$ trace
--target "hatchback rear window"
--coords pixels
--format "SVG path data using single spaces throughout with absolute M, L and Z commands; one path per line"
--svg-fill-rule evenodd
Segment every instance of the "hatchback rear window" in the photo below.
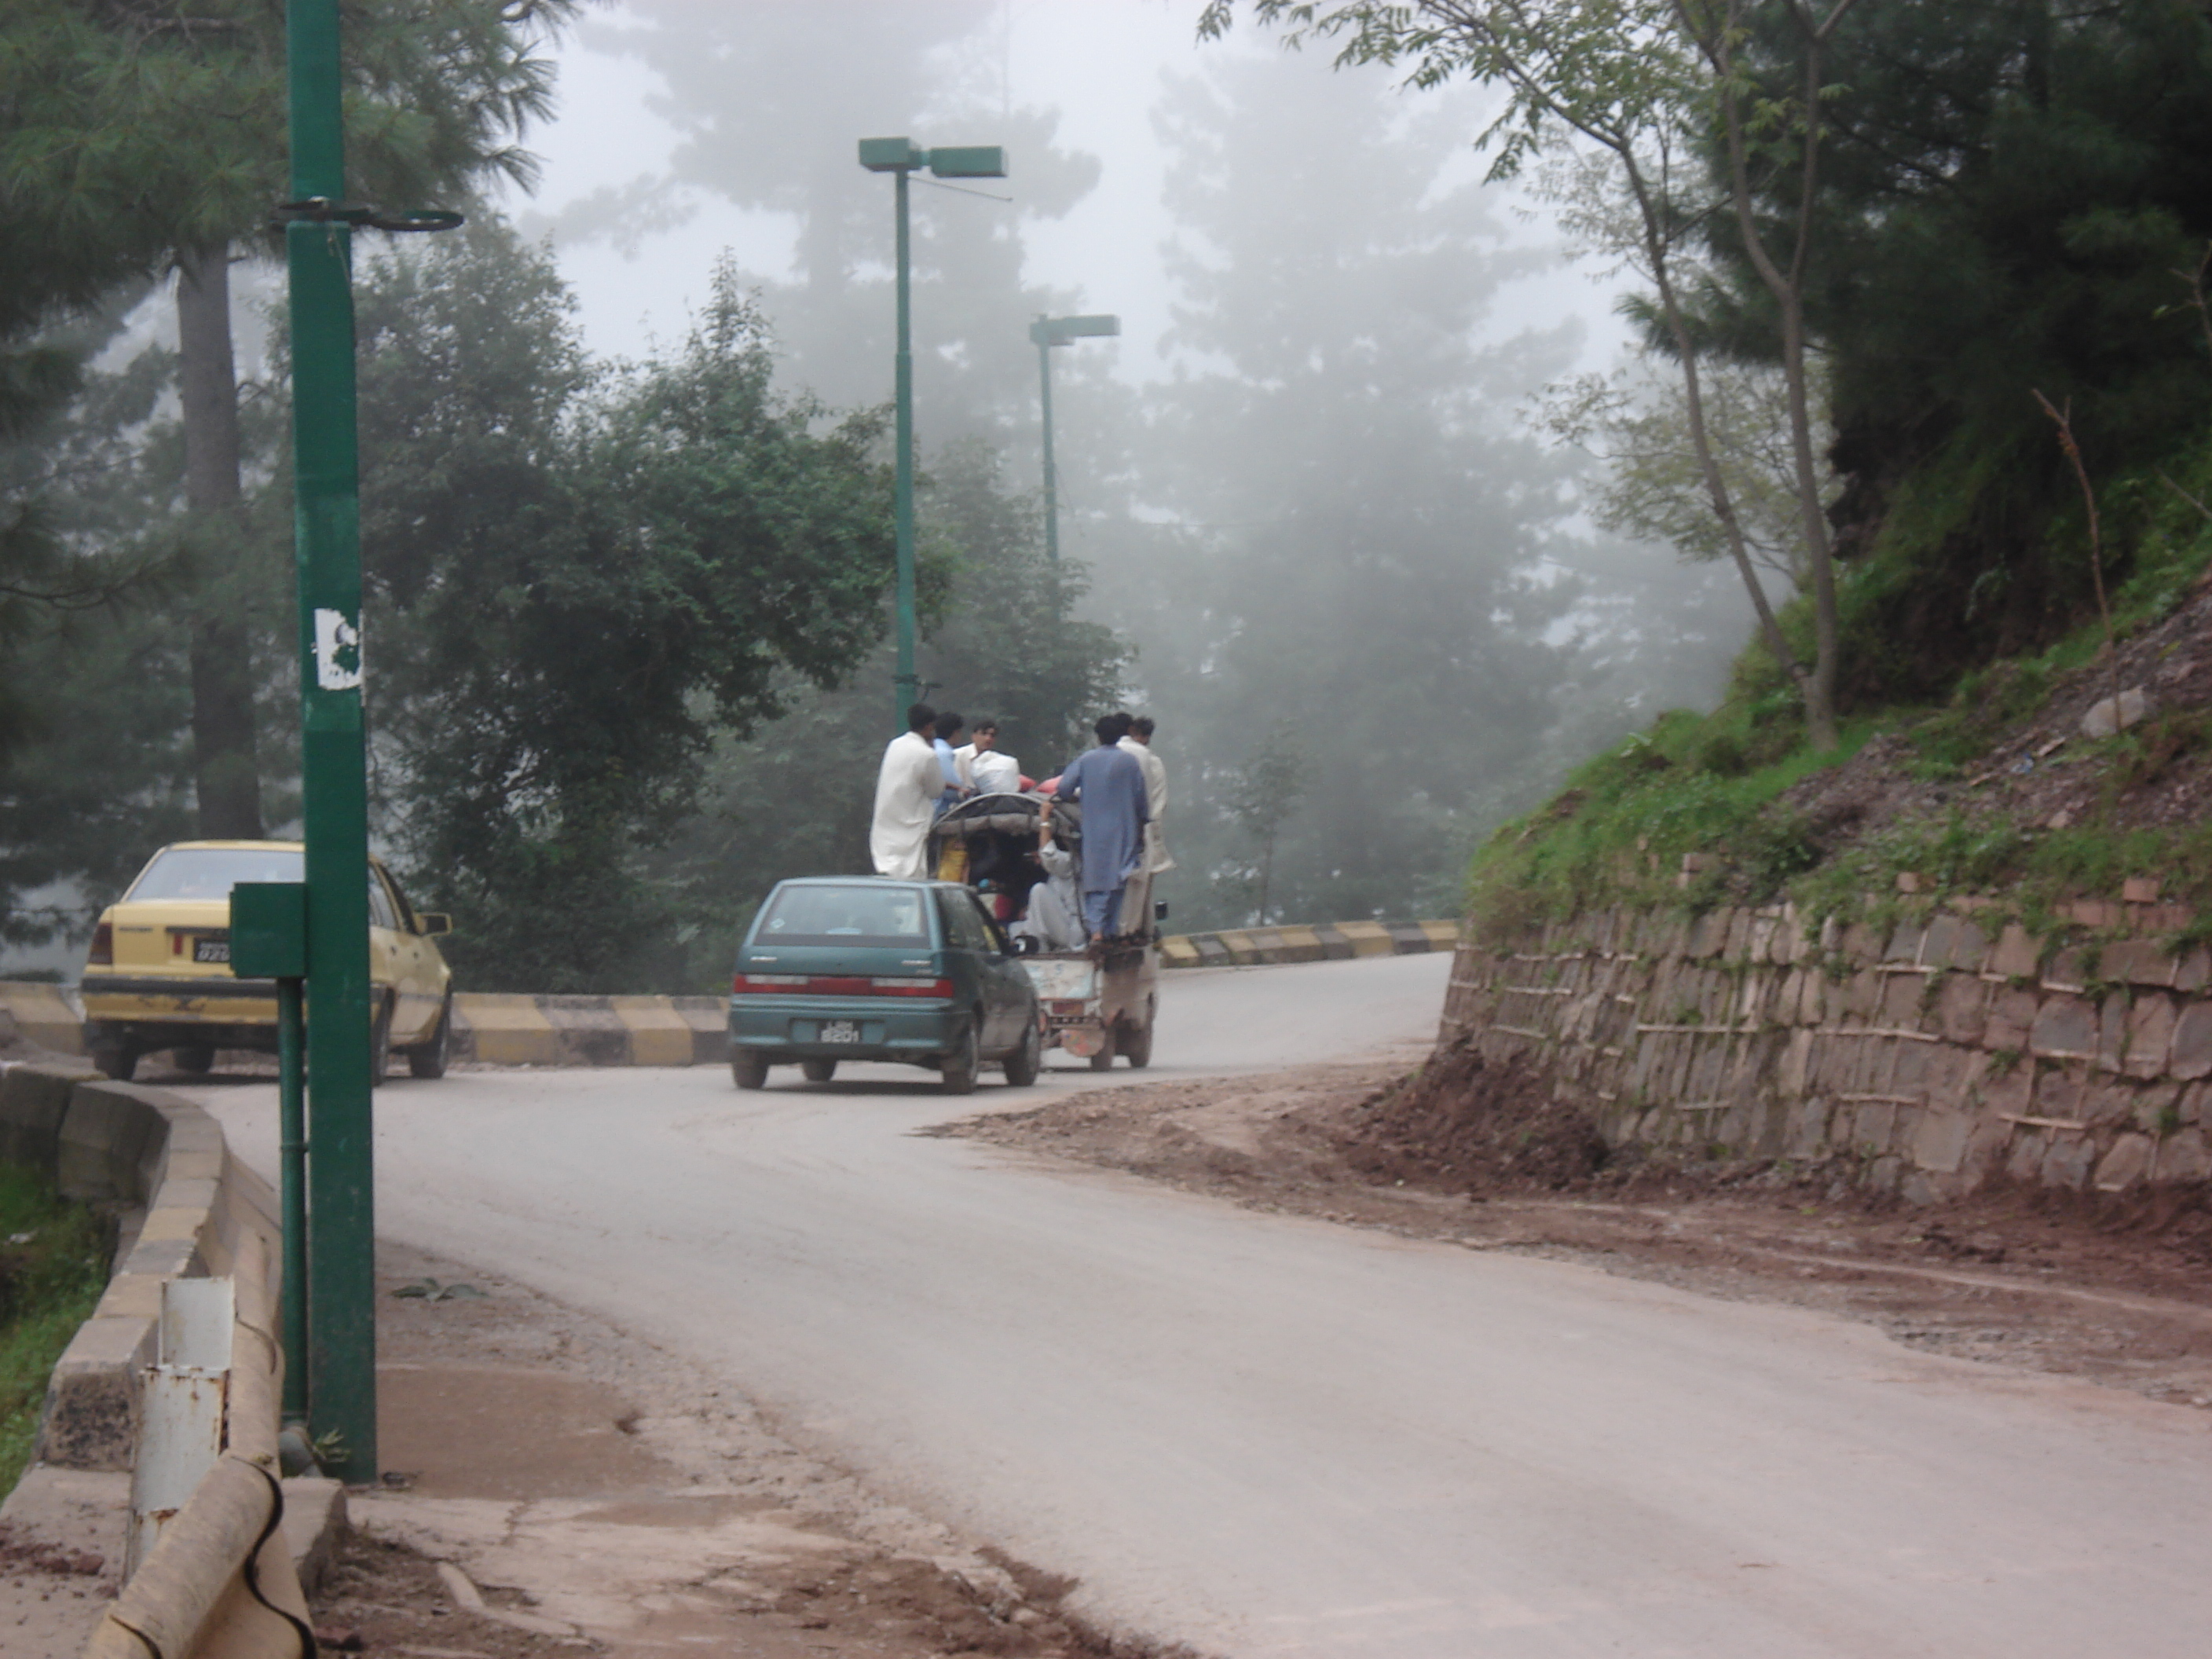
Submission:
M 773 942 L 800 945 L 878 945 L 900 947 L 927 945 L 930 941 L 925 891 L 903 886 L 855 884 L 849 885 L 809 884 L 788 886 L 777 891 L 751 937 L 756 945 Z
M 238 883 L 299 882 L 304 880 L 304 854 L 297 849 L 210 848 L 170 848 L 157 855 L 125 896 L 131 901 L 229 899 L 231 888 Z

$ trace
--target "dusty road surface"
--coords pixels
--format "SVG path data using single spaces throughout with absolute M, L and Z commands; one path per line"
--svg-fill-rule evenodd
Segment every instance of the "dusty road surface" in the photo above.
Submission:
M 1071 1603 L 1108 1625 L 1231 1655 L 1786 1656 L 2202 1655 L 2212 1613 L 2212 1435 L 2203 1411 L 1903 1347 L 1870 1327 L 1802 1309 L 1727 1301 L 1585 1267 L 1278 1215 L 1019 1150 L 912 1133 L 988 1105 L 1028 1106 L 1097 1080 L 1087 1072 L 951 1101 L 898 1071 L 740 1095 L 720 1072 L 465 1073 L 434 1085 L 399 1080 L 380 1096 L 380 1206 L 392 1236 L 524 1282 L 697 1363 L 764 1407 L 775 1426 L 890 1499 L 1036 1565 L 1083 1581 Z M 1427 1037 L 1448 962 L 1418 958 L 1177 975 L 1169 981 L 1153 1079 L 1335 1059 Z M 273 1155 L 265 1086 L 198 1090 L 264 1165 Z

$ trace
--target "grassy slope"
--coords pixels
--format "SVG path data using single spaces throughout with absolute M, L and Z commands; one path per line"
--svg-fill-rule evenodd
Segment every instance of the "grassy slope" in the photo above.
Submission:
M 107 1283 L 107 1229 L 93 1210 L 62 1200 L 41 1174 L 20 1165 L 0 1164 L 0 1495 L 12 1489 L 32 1456 L 49 1373 L 82 1322 L 89 1316 Z
M 2166 895 L 2212 917 L 2212 823 L 2144 824 L 2124 807 L 2129 790 L 2150 786 L 2177 761 L 2212 754 L 2212 708 L 2164 709 L 2156 720 L 2104 744 L 2071 743 L 2064 760 L 2102 777 L 2102 810 L 2063 829 L 2008 819 L 1965 787 L 2009 750 L 2052 701 L 2101 681 L 2105 629 L 2094 610 L 2047 649 L 1966 673 L 1947 702 L 1859 709 L 1845 718 L 1838 750 L 1818 755 L 1804 747 L 1795 696 L 1757 644 L 1739 659 L 1731 698 L 1705 716 L 1678 710 L 1582 766 L 1545 807 L 1501 827 L 1475 857 L 1469 876 L 1469 911 L 1480 935 L 1501 940 L 1524 925 L 1610 904 L 1709 906 L 1720 902 L 1794 898 L 1814 916 L 1892 908 L 1895 873 L 1910 870 L 1934 882 L 1933 898 L 1960 890 L 1998 896 L 2024 920 L 2047 923 L 2067 898 L 2116 896 L 2124 877 L 2155 872 L 2166 880 Z M 2123 579 L 2112 598 L 2114 632 L 2123 644 L 2158 628 L 2187 603 L 2212 560 L 2212 518 L 2155 478 L 2120 480 L 2109 493 L 2136 503 Z M 1835 833 L 1802 810 L 1826 774 L 1845 769 L 1879 736 L 1882 765 L 1949 799 Z M 1851 635 L 1851 587 L 1896 583 L 1912 549 L 1892 544 L 1844 574 L 1845 650 L 1880 653 L 1881 641 Z M 2202 501 L 2212 501 L 2212 447 L 2178 481 Z M 1684 854 L 1713 854 L 1717 868 L 1680 886 Z M 2079 525 L 2060 522 L 2051 536 L 2084 544 Z

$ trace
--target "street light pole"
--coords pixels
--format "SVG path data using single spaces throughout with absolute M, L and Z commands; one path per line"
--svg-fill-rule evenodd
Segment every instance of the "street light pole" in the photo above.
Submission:
M 865 169 L 895 175 L 895 242 L 896 317 L 895 395 L 896 662 L 894 732 L 907 731 L 906 708 L 919 700 L 920 684 L 915 662 L 915 574 L 909 214 L 909 174 L 925 167 L 938 178 L 1001 178 L 1006 175 L 1004 150 L 996 146 L 923 149 L 905 137 L 860 140 L 859 161 Z
M 1053 431 L 1051 350 L 1076 338 L 1119 336 L 1119 317 L 1109 315 L 1088 315 L 1055 319 L 1039 317 L 1030 325 L 1030 337 L 1038 349 L 1040 361 L 1044 510 L 1047 554 L 1055 566 L 1060 559 L 1057 518 L 1057 484 Z
M 338 0 L 288 0 L 287 31 L 292 196 L 284 209 L 292 343 L 307 954 L 309 1309 L 307 1392 L 311 1437 L 336 1451 L 348 1483 L 373 1482 L 377 1473 L 368 921 L 354 320 L 350 287 L 350 219 L 366 216 L 345 203 Z
M 1037 344 L 1040 368 L 1043 500 L 1047 551 L 1049 562 L 1056 566 L 1059 561 L 1056 470 L 1054 461 L 1052 401 L 1051 340 L 1039 334 L 1044 320 L 1041 319 L 1030 328 L 1031 339 Z
M 907 729 L 906 709 L 921 699 L 916 663 L 916 598 L 910 270 L 909 168 L 902 167 L 895 171 L 896 337 L 895 352 L 895 425 L 896 614 L 895 732 Z

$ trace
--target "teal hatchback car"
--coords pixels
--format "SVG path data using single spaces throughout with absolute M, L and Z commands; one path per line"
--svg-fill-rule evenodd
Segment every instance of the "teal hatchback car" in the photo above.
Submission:
M 843 1060 L 899 1061 L 935 1069 L 946 1093 L 970 1093 L 983 1063 L 997 1063 L 1013 1087 L 1034 1083 L 1042 1066 L 1042 1026 L 1036 990 L 999 927 L 971 890 L 957 884 L 848 877 L 792 879 L 778 884 L 763 906 L 738 954 L 728 1013 L 732 1069 L 738 1088 L 760 1089 L 773 1065 L 796 1063 L 809 1081 L 828 1081 Z

